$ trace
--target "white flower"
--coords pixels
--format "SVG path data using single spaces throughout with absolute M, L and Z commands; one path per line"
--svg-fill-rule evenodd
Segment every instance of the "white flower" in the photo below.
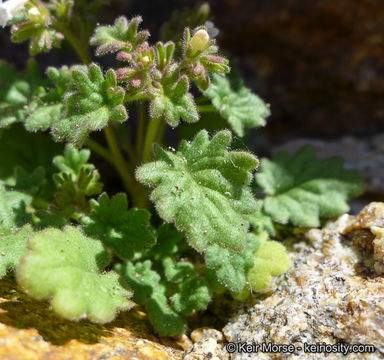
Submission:
M 16 13 L 17 11 L 21 10 L 24 6 L 24 4 L 29 0 L 9 0 L 3 3 L 2 0 L 0 0 L 0 26 L 4 27 L 5 26 L 7 25 L 8 21 L 12 19 Z

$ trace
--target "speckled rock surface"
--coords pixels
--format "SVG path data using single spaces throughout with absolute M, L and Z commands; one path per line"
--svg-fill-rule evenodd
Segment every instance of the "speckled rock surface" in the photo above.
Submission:
M 223 348 L 223 344 L 218 342 L 215 338 L 210 337 L 208 338 L 204 338 L 196 342 L 190 349 L 186 350 L 183 356 L 183 360 L 229 360 L 229 355 L 227 351 Z
M 359 216 L 342 215 L 336 222 L 328 223 L 323 230 L 312 229 L 307 234 L 307 239 L 293 245 L 292 266 L 288 273 L 284 275 L 275 293 L 263 300 L 259 300 L 252 306 L 239 311 L 223 330 L 228 341 L 255 343 L 295 344 L 296 350 L 293 354 L 276 353 L 232 354 L 232 359 L 240 360 L 247 359 L 276 359 L 287 358 L 310 359 L 325 359 L 324 353 L 306 353 L 296 349 L 306 343 L 313 344 L 319 343 L 334 344 L 340 341 L 347 345 L 356 344 L 373 344 L 376 348 L 375 353 L 350 354 L 346 357 L 340 353 L 329 354 L 328 359 L 379 359 L 384 357 L 384 278 L 380 275 L 381 237 L 384 224 L 384 203 L 372 203 L 365 208 Z
M 13 279 L 9 276 L 0 281 L 0 360 L 9 360 L 109 360 L 125 359 L 134 360 L 172 360 L 181 359 L 182 349 L 177 343 L 169 340 L 167 346 L 161 344 L 161 340 L 152 334 L 150 326 L 144 314 L 138 310 L 121 313 L 114 322 L 101 326 L 86 321 L 74 322 L 64 320 L 59 318 L 50 310 L 47 303 L 35 301 L 24 294 L 15 287 Z

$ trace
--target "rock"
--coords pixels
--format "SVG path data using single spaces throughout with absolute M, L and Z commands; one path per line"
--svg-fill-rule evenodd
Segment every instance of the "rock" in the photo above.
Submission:
M 121 313 L 112 323 L 103 325 L 94 324 L 87 321 L 72 322 L 57 317 L 49 308 L 48 303 L 36 301 L 27 296 L 15 286 L 15 282 L 12 277 L 8 276 L 0 281 L 0 360 L 37 360 L 42 359 L 51 360 L 81 360 L 85 359 L 100 360 L 116 360 L 120 359 L 141 360 L 172 360 L 181 359 L 182 354 L 181 349 L 176 342 L 169 341 L 168 346 L 162 345 L 157 337 L 153 335 L 151 327 L 144 313 L 134 309 L 128 312 Z
M 223 329 L 224 334 L 228 341 L 262 344 L 271 342 L 275 344 L 294 344 L 296 358 L 315 359 L 325 359 L 325 352 L 313 353 L 305 353 L 297 347 L 304 347 L 304 343 L 310 344 L 323 343 L 330 344 L 343 343 L 347 345 L 358 344 L 374 344 L 375 353 L 350 354 L 348 359 L 376 359 L 384 357 L 384 278 L 378 275 L 382 268 L 376 264 L 381 260 L 381 235 L 384 230 L 383 203 L 371 203 L 357 216 L 343 215 L 335 222 L 328 223 L 323 230 L 313 229 L 307 233 L 307 241 L 302 241 L 293 245 L 292 266 L 278 286 L 277 291 L 267 298 L 257 300 L 253 306 L 239 311 Z M 239 353 L 233 354 L 231 359 L 275 359 L 290 358 L 290 354 L 277 353 L 273 354 L 260 352 L 251 354 Z M 346 358 L 341 352 L 329 354 L 328 359 Z M 374 243 L 379 235 L 379 245 L 377 250 Z
M 184 352 L 183 356 L 183 360 L 229 360 L 229 356 L 228 352 L 224 349 L 222 344 L 218 344 L 217 340 L 213 338 L 204 338 L 197 342 L 188 350 Z
M 191 334 L 191 338 L 193 342 L 197 342 L 204 339 L 208 338 L 212 338 L 216 340 L 218 342 L 222 342 L 224 341 L 224 337 L 222 333 L 218 330 L 206 327 L 202 327 L 204 328 L 199 328 L 194 330 Z

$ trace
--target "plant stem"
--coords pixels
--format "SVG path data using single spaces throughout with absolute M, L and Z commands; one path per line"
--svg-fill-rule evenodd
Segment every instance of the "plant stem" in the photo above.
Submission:
M 199 112 L 217 112 L 217 109 L 211 104 L 207 105 L 200 105 L 197 107 Z
M 158 131 L 160 125 L 163 120 L 160 118 L 154 119 L 156 118 L 152 118 L 149 123 L 145 139 L 142 161 L 145 162 L 149 161 L 151 159 L 152 147 L 152 146 L 155 141 Z
M 54 27 L 64 35 L 64 36 L 70 43 L 83 63 L 88 65 L 90 62 L 90 56 L 88 51 L 89 47 L 88 44 L 85 45 L 79 41 L 75 34 L 72 33 L 69 29 L 67 25 L 61 22 L 57 21 L 54 23 Z
M 108 150 L 98 143 L 93 140 L 89 138 L 88 138 L 85 145 L 90 149 L 109 162 L 113 164 L 114 164 L 113 160 L 112 155 Z
M 121 152 L 114 132 L 110 125 L 106 127 L 105 126 L 104 130 L 107 141 L 110 151 L 112 155 L 113 162 L 123 181 L 126 188 L 130 193 L 134 204 L 137 205 L 140 201 L 139 193 L 137 191 L 137 184 L 131 173 L 123 156 Z
M 144 134 L 145 120 L 145 109 L 144 104 L 141 100 L 138 105 L 138 122 L 137 126 L 136 147 L 136 152 L 139 158 L 141 157 L 143 138 Z

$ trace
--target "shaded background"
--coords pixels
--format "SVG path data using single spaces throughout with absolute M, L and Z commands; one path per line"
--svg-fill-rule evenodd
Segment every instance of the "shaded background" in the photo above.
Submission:
M 359 136 L 366 136 L 384 130 L 384 0 L 320 0 L 314 1 L 292 0 L 210 0 L 212 19 L 220 31 L 217 41 L 224 52 L 230 54 L 244 76 L 247 85 L 271 105 L 272 113 L 268 125 L 262 132 L 269 142 L 279 142 L 295 137 L 305 136 L 327 138 L 335 138 L 347 133 Z M 169 19 L 174 9 L 193 8 L 197 2 L 190 0 L 163 1 L 159 0 L 144 1 L 133 0 L 129 1 L 116 1 L 102 10 L 101 23 L 111 23 L 118 13 L 130 16 L 141 14 L 144 19 L 143 26 L 151 31 L 153 41 L 157 39 L 161 24 Z M 28 56 L 25 45 L 10 44 L 8 30 L 0 30 L 0 46 L 1 58 L 6 58 L 22 68 Z M 76 58 L 71 51 L 61 52 L 55 51 L 48 54 L 39 55 L 38 58 L 43 67 L 47 65 L 76 62 Z
M 364 173 L 366 182 L 366 196 L 356 208 L 371 200 L 384 201 L 384 0 L 312 0 L 210 0 L 211 19 L 220 30 L 218 41 L 221 50 L 242 75 L 247 86 L 271 105 L 272 113 L 265 128 L 251 130 L 248 139 L 239 139 L 235 145 L 246 146 L 260 156 L 270 155 L 280 148 L 293 152 L 301 145 L 312 141 L 320 156 L 340 155 L 345 158 L 347 167 L 360 170 Z M 153 44 L 158 40 L 161 24 L 170 19 L 174 10 L 192 9 L 200 3 L 190 0 L 174 0 L 170 1 L 154 0 L 113 0 L 109 6 L 103 8 L 98 20 L 102 24 L 111 24 L 117 16 L 123 14 L 129 17 L 140 14 L 144 19 L 142 27 L 150 30 Z M 10 43 L 8 28 L 0 31 L 0 58 L 5 58 L 22 70 L 28 57 L 27 45 Z M 49 65 L 73 64 L 79 61 L 71 49 L 64 44 L 64 49 L 36 56 L 43 70 Z M 182 137 L 192 136 L 199 126 L 212 127 L 210 120 L 204 119 L 195 125 L 182 125 L 177 132 L 168 129 L 167 139 L 174 145 L 177 141 L 175 137 L 176 132 Z M 113 55 L 95 59 L 106 67 L 113 65 Z M 131 111 L 131 124 L 133 120 L 134 111 Z

